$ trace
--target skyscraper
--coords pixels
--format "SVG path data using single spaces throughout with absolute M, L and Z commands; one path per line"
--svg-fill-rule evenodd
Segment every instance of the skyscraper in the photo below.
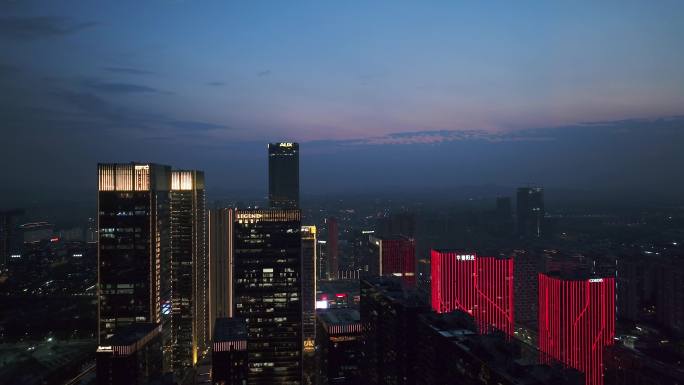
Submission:
M 539 187 L 524 187 L 517 190 L 517 205 L 516 209 L 518 226 L 517 230 L 519 235 L 523 237 L 533 237 L 540 238 L 543 234 L 543 223 L 545 214 L 543 188 Z
M 249 384 L 271 384 L 276 383 L 299 384 L 302 380 L 302 307 L 301 218 L 299 210 L 237 210 L 235 215 L 234 296 L 234 316 L 245 318 L 247 322 L 248 366 Z
M 171 263 L 172 301 L 172 325 L 173 369 L 178 379 L 184 378 L 207 348 L 207 342 L 209 338 L 207 301 L 208 287 L 208 265 L 206 245 L 206 207 L 204 175 L 201 171 L 176 170 L 172 172 L 171 189 Z
M 271 143 L 268 145 L 269 161 L 269 202 L 271 208 L 290 209 L 299 209 L 299 143 L 283 142 L 278 143 Z
M 578 369 L 586 375 L 585 385 L 602 385 L 604 368 L 603 358 L 604 348 L 612 344 L 615 331 L 615 278 L 593 278 L 563 275 L 556 273 L 539 274 L 539 331 L 538 336 L 539 350 L 548 358 L 552 358 L 566 365 Z
M 313 383 L 315 372 L 315 360 L 316 356 L 315 352 L 316 330 L 316 312 L 315 308 L 317 287 L 316 288 L 317 278 L 316 266 L 317 260 L 317 230 L 316 226 L 301 226 L 301 238 L 302 242 L 301 249 L 301 263 L 302 267 L 301 272 L 301 281 L 302 291 L 301 298 L 303 311 L 302 316 L 302 344 L 303 348 L 302 365 L 303 369 L 304 383 Z
M 301 231 L 301 235 L 302 243 L 301 247 L 302 253 L 302 280 L 301 278 L 303 317 L 302 321 L 303 327 L 303 345 L 305 351 L 313 351 L 314 347 L 316 322 L 315 316 L 316 286 L 317 277 L 316 276 L 317 246 L 317 230 L 316 226 L 302 226 Z
M 150 164 L 129 163 L 125 164 L 98 164 L 98 333 L 100 345 L 107 338 L 113 335 L 115 329 L 134 323 L 148 323 L 161 324 L 162 343 L 164 347 L 164 368 L 169 371 L 171 352 L 170 340 L 171 290 L 169 251 L 170 237 L 169 193 L 171 186 L 171 171 L 169 166 Z
M 338 255 L 338 245 L 339 231 L 338 227 L 337 218 L 331 217 L 326 219 L 327 225 L 328 239 L 327 243 L 328 255 L 328 259 L 330 276 L 328 276 L 332 279 L 337 278 L 339 268 Z
M 209 227 L 209 278 L 208 309 L 209 335 L 214 336 L 213 328 L 217 318 L 233 317 L 233 283 L 234 229 L 234 208 L 222 208 L 209 211 L 208 219 Z

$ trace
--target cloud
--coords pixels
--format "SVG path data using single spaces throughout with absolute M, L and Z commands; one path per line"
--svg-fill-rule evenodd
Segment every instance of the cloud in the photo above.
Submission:
M 145 93 L 168 93 L 148 86 L 130 83 L 114 82 L 86 81 L 85 84 L 87 87 L 97 91 L 115 94 Z
M 106 67 L 105 70 L 110 72 L 123 74 L 138 75 L 149 75 L 154 74 L 154 73 L 150 71 L 137 69 L 133 68 L 119 67 Z
M 218 87 L 225 86 L 226 84 L 225 82 L 219 81 L 210 81 L 212 82 L 207 82 L 206 85 L 211 86 Z
M 96 22 L 76 22 L 70 19 L 59 17 L 45 17 L 10 17 L 0 18 L 0 38 L 19 40 L 30 40 L 62 36 L 78 32 L 82 30 L 96 26 Z
M 271 70 L 265 70 L 257 72 L 257 76 L 260 77 L 265 77 L 270 75 L 271 74 Z
M 168 123 L 174 127 L 183 129 L 204 131 L 215 130 L 230 129 L 230 127 L 224 125 L 204 122 L 196 121 L 172 121 Z

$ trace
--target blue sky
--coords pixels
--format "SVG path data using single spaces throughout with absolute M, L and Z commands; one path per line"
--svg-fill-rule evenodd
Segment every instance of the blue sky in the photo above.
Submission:
M 570 127 L 584 122 L 653 119 L 683 115 L 684 105 L 683 1 L 575 1 L 571 2 L 449 1 L 402 2 L 262 1 L 11 1 L 0 4 L 0 41 L 6 54 L 0 60 L 0 116 L 5 122 L 2 130 L 14 149 L 3 156 L 13 158 L 32 151 L 36 164 L 51 158 L 58 167 L 76 167 L 85 175 L 93 170 L 80 165 L 93 162 L 131 159 L 181 162 L 183 167 L 218 168 L 217 162 L 241 163 L 241 158 L 210 157 L 203 148 L 285 140 L 296 140 L 341 168 L 349 167 L 341 153 L 319 143 L 333 143 L 338 147 L 373 143 L 378 163 L 388 161 L 382 154 L 399 141 L 409 154 L 428 137 L 439 142 L 474 141 L 459 134 L 465 131 L 495 137 L 537 128 Z M 255 189 L 261 188 L 262 180 L 225 165 Z M 519 178 L 552 181 L 550 173 Z M 497 172 L 488 179 L 474 178 L 471 183 L 497 182 Z M 657 152 L 670 139 L 643 150 Z M 515 151 L 518 140 L 505 142 Z

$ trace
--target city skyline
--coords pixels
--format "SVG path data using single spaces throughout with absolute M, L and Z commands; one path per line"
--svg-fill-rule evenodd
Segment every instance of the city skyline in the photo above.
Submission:
M 684 384 L 684 150 L 683 1 L 470 2 L 382 0 L 374 2 L 167 0 L 93 2 L 86 0 L 0 0 L 0 120 L 0 163 L 5 164 L 0 191 L 0 310 L 0 378 L 0 385 L 438 385 L 605 385 Z

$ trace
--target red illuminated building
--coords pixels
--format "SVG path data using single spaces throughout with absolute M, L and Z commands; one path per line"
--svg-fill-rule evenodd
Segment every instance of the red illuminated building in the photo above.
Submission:
M 590 278 L 562 277 L 558 274 L 551 274 L 539 274 L 539 349 L 544 355 L 543 360 L 555 359 L 586 374 L 586 385 L 603 385 L 603 355 L 605 347 L 613 344 L 615 328 L 615 278 Z
M 400 236 L 396 237 L 374 237 L 370 240 L 377 249 L 377 261 L 371 271 L 376 273 L 380 276 L 394 276 L 401 277 L 403 281 L 411 285 L 415 284 L 416 259 L 415 256 L 415 242 L 413 238 Z
M 512 337 L 514 330 L 514 304 L 513 285 L 514 263 L 513 258 L 485 257 L 478 256 L 475 260 L 476 266 L 476 276 L 477 306 L 474 314 L 479 330 L 484 333 L 497 329 Z
M 433 310 L 439 313 L 444 313 L 459 310 L 466 312 L 474 317 L 480 331 L 486 333 L 496 329 L 500 330 L 509 335 L 513 334 L 514 324 L 513 279 L 514 263 L 512 258 L 487 257 L 478 256 L 473 252 L 438 250 L 431 250 L 431 269 L 432 285 L 431 300 Z
M 339 233 L 337 219 L 333 217 L 327 218 L 328 243 L 327 241 L 329 260 L 329 271 L 331 277 L 337 277 L 338 272 L 339 268 L 338 257 L 338 241 Z
M 476 303 L 475 279 L 476 273 L 475 259 L 476 257 L 475 253 L 467 253 L 458 251 L 438 250 L 431 250 L 431 268 L 432 286 L 431 295 L 432 309 L 439 313 L 447 313 L 458 309 L 473 315 Z

